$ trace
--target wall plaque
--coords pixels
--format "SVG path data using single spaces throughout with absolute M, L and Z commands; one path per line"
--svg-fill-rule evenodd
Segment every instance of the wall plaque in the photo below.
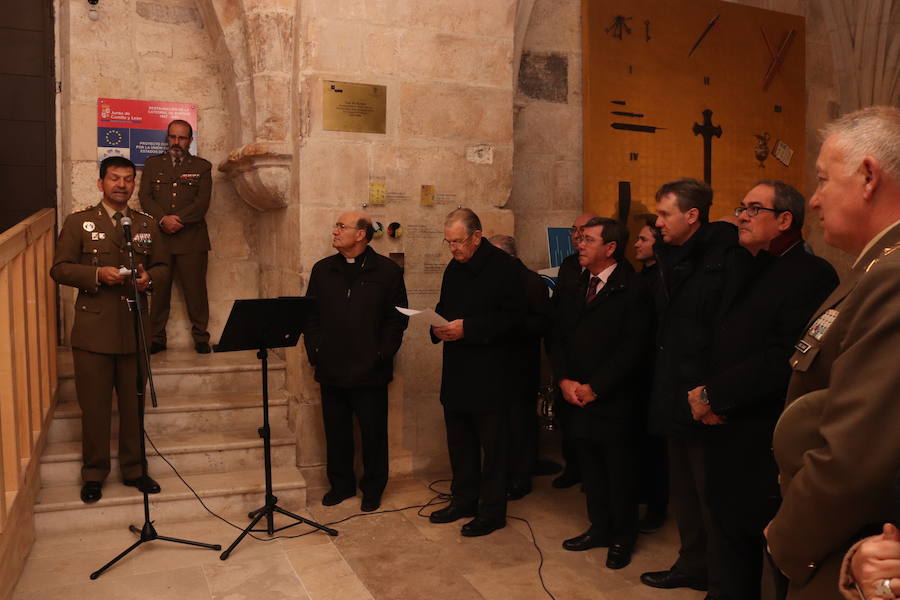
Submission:
M 385 134 L 386 130 L 386 86 L 323 80 L 323 130 Z

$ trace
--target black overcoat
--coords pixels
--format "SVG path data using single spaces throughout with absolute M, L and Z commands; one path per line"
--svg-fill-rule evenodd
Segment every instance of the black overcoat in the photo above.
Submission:
M 504 410 L 520 388 L 517 346 L 520 342 L 517 330 L 524 320 L 527 310 L 527 298 L 520 268 L 512 257 L 482 238 L 477 250 L 467 262 L 450 261 L 444 272 L 439 301 L 435 311 L 449 321 L 463 319 L 464 338 L 456 341 L 444 342 L 440 399 L 446 409 L 476 412 Z M 441 341 L 432 334 L 432 341 L 437 344 Z

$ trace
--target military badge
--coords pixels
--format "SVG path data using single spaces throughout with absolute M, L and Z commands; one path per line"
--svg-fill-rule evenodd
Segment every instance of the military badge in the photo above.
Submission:
M 85 221 L 82 225 L 83 229 L 87 232 L 92 232 L 95 230 L 95 226 L 94 222 L 90 221 Z
M 200 173 L 184 173 L 179 176 L 179 180 L 187 182 L 194 182 L 200 179 Z
M 99 240 L 99 232 L 98 232 L 94 231 L 96 232 L 91 232 L 91 239 L 92 241 L 96 241 Z
M 829 309 L 817 318 L 809 329 L 807 334 L 819 341 L 821 341 L 840 312 L 834 309 Z
M 152 245 L 152 238 L 150 233 L 142 232 L 133 235 L 132 244 L 146 250 L 150 249 Z

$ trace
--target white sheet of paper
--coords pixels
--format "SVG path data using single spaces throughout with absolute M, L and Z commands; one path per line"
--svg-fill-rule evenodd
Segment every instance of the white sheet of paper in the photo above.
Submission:
M 399 312 L 412 318 L 415 318 L 424 322 L 430 326 L 443 326 L 448 324 L 448 321 L 439 315 L 432 309 L 417 310 L 400 307 L 395 307 Z

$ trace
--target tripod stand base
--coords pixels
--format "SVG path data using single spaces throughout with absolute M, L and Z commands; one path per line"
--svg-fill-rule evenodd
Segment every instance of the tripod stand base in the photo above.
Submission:
M 91 580 L 95 580 L 113 565 L 132 551 L 144 543 L 156 540 L 160 540 L 214 550 L 221 550 L 221 545 L 217 544 L 210 544 L 177 538 L 158 535 L 151 521 L 145 521 L 142 528 L 140 529 L 133 525 L 129 525 L 129 530 L 134 533 L 139 534 L 139 539 L 134 543 L 110 561 L 89 576 Z
M 338 531 L 280 508 L 277 504 L 277 497 L 268 495 L 266 505 L 247 514 L 252 519 L 250 523 L 226 550 L 220 556 L 221 561 L 227 560 L 233 550 L 242 540 L 245 536 L 252 532 L 265 532 L 270 536 L 279 531 L 301 524 L 306 524 L 333 536 L 338 536 Z M 275 529 L 274 524 L 274 516 L 275 512 L 291 518 L 296 522 Z M 264 516 L 267 520 L 267 529 L 253 529 Z

